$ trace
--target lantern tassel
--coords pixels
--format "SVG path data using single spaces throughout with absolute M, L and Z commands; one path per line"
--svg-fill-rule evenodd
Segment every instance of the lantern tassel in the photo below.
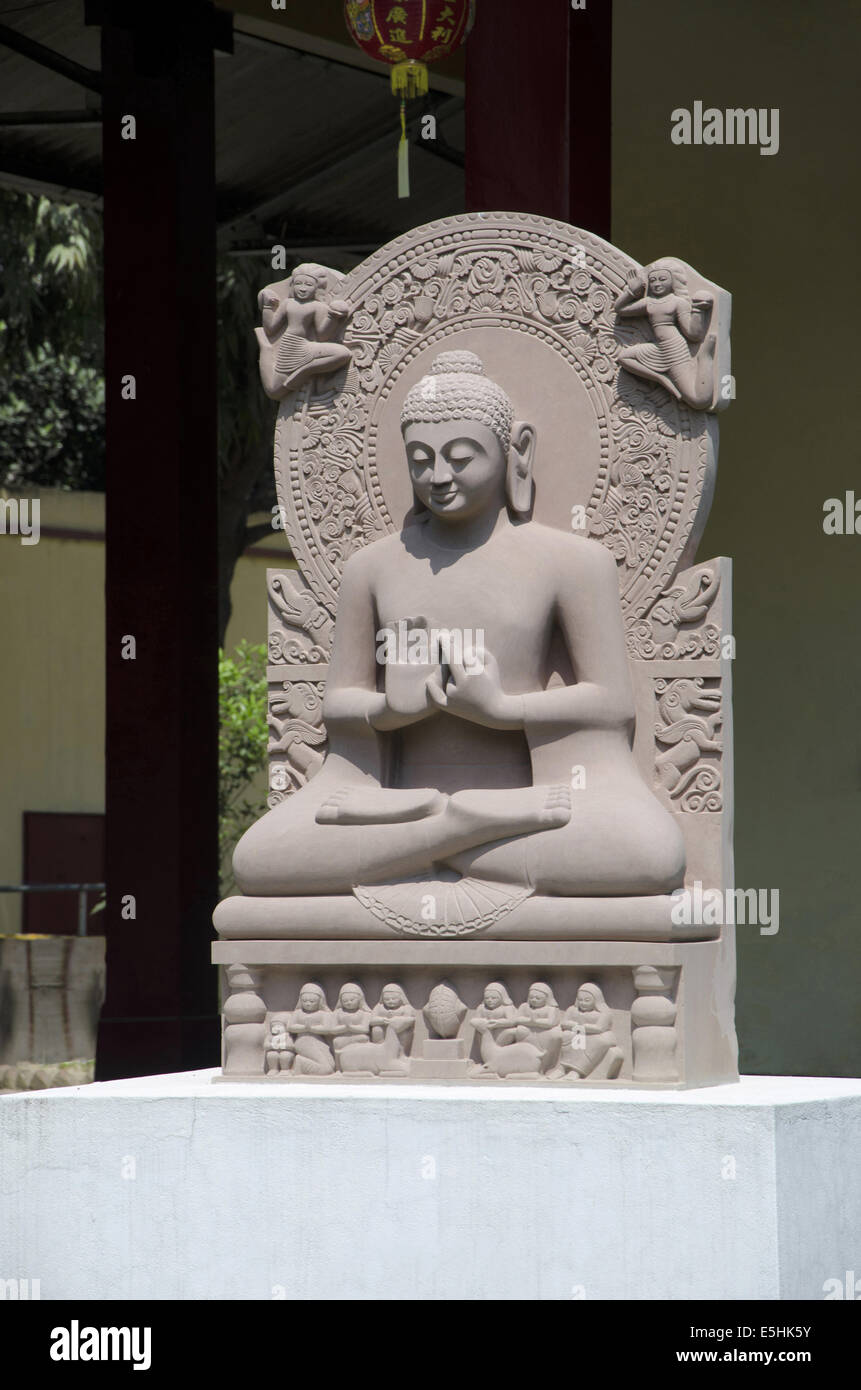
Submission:
M 402 99 L 400 104 L 401 122 L 401 135 L 398 150 L 398 199 L 408 198 L 410 194 L 409 161 L 409 144 L 407 136 L 405 99 Z
M 394 64 L 391 71 L 391 84 L 393 93 L 397 96 L 411 98 L 426 95 L 429 89 L 429 79 L 427 66 L 421 62 L 413 60 Z

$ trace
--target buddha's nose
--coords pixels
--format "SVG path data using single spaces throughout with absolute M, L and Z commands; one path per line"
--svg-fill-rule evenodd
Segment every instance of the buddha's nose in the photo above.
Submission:
M 452 471 L 450 466 L 444 457 L 438 455 L 435 460 L 432 477 L 432 484 L 435 488 L 451 482 L 453 476 Z

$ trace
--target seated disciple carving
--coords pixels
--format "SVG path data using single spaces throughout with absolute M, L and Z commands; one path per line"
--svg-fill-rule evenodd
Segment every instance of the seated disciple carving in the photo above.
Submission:
M 562 1070 L 558 1063 L 563 1041 L 561 1025 L 561 1012 L 550 986 L 542 981 L 530 985 L 526 1002 L 516 1013 L 515 1040 L 531 1043 L 541 1054 L 540 1072 L 555 1079 L 562 1075 Z
M 264 389 L 269 396 L 281 400 L 315 377 L 331 375 L 352 361 L 352 353 L 341 341 L 351 309 L 349 302 L 327 295 L 331 281 L 338 278 L 337 273 L 315 264 L 303 264 L 296 268 L 288 280 L 265 287 L 257 298 L 262 314 L 262 327 L 256 330 L 260 351 L 260 373 Z
M 380 1029 L 380 1017 L 369 1009 L 363 991 L 359 985 L 349 982 L 342 987 L 334 1013 L 333 1046 L 340 1071 L 347 1073 L 364 1073 L 374 1075 L 385 1073 L 406 1074 L 409 1068 L 408 1060 L 404 1055 L 395 1019 L 387 1019 L 382 1030 L 384 1035 L 380 1041 L 372 1040 L 372 1033 Z
M 292 1073 L 302 1075 L 329 1075 L 335 1072 L 335 1061 L 329 1042 L 333 1029 L 333 1016 L 327 1004 L 324 992 L 318 984 L 306 983 L 301 987 L 297 1008 L 287 1016 L 286 1023 L 294 1056 Z
M 374 1020 L 371 1030 L 371 1039 L 375 1042 L 385 1042 L 389 1030 L 393 1030 L 397 1039 L 401 1053 L 410 1054 L 415 1028 L 417 1012 L 410 1003 L 403 988 L 396 983 L 389 983 L 383 987 L 378 1004 L 373 1009 Z
M 622 1065 L 623 1055 L 614 1032 L 612 1012 L 606 1004 L 602 991 L 596 984 L 589 982 L 580 986 L 574 1005 L 565 1012 L 562 1023 L 565 1040 L 560 1059 L 563 1068 L 578 1078 L 586 1077 L 603 1063 L 603 1071 L 609 1077 L 615 1077 Z
M 561 1014 L 551 988 L 543 982 L 537 982 L 530 987 L 526 1003 L 518 1010 L 512 1007 L 504 1019 L 487 1016 L 501 1005 L 484 1003 L 473 1015 L 472 1022 L 478 1036 L 482 1064 L 473 1074 L 488 1073 L 500 1076 L 545 1076 L 549 1079 L 557 1079 L 563 1075 L 558 1059 L 564 1038 L 560 1024 Z M 501 999 L 501 986 L 490 986 L 493 999 Z M 510 1004 L 508 993 L 502 990 L 505 1000 Z
M 268 1035 L 264 1045 L 266 1074 L 290 1070 L 296 1055 L 285 1019 L 276 1017 L 269 1021 Z
M 714 391 L 714 362 L 716 336 L 707 332 L 715 300 L 708 290 L 688 296 L 685 269 L 679 262 L 667 259 L 656 261 L 646 268 L 645 279 L 640 271 L 630 271 L 626 288 L 616 301 L 616 312 L 623 318 L 646 317 L 655 342 L 623 348 L 618 355 L 619 364 L 632 374 L 661 383 L 674 397 L 702 410 L 711 405 Z
M 485 987 L 482 1003 L 473 1014 L 473 1025 L 478 1018 L 487 1021 L 488 1030 L 496 1043 L 503 1046 L 515 1042 L 516 1034 L 513 1022 L 517 1014 L 517 1010 L 505 986 L 498 982 L 492 982 Z
M 329 754 L 316 776 L 247 831 L 233 856 L 236 880 L 244 894 L 267 896 L 349 893 L 357 885 L 399 883 L 442 871 L 452 881 L 477 885 L 486 895 L 526 892 L 563 896 L 653 895 L 669 893 L 683 882 L 685 859 L 681 830 L 644 781 L 633 758 L 634 705 L 615 561 L 602 544 L 531 521 L 535 429 L 516 418 L 508 396 L 470 351 L 441 352 L 427 375 L 408 392 L 401 415 L 402 437 L 416 504 L 413 524 L 352 554 L 343 571 L 323 713 L 329 737 Z M 377 659 L 380 633 L 416 624 L 415 615 L 438 632 L 472 634 L 411 672 Z M 582 769 L 573 792 L 571 769 Z

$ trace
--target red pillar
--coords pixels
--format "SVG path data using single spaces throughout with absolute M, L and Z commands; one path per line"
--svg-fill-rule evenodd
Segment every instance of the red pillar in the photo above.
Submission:
M 106 608 L 107 696 L 106 876 L 107 997 L 99 1030 L 97 1076 L 102 1079 L 216 1065 L 219 1057 L 216 978 L 209 961 L 210 915 L 217 896 L 217 563 L 216 360 L 213 10 L 198 0 L 176 5 L 117 5 L 94 4 L 87 14 L 102 24 L 106 354 L 107 536 Z M 134 376 L 134 399 L 123 399 L 123 380 Z
M 573 9 L 568 0 L 479 0 L 475 26 L 467 44 L 466 110 L 466 199 L 468 211 L 521 211 L 553 217 L 610 238 L 611 84 L 612 0 L 586 0 L 585 9 Z

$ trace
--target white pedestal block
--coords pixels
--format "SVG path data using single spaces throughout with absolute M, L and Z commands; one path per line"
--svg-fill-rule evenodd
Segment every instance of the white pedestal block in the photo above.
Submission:
M 212 1083 L 213 1072 L 196 1072 L 13 1096 L 0 1100 L 2 1175 L 0 1186 L 0 1278 L 41 1280 L 41 1298 L 483 1300 L 824 1298 L 823 1284 L 861 1266 L 861 1080 L 744 1077 L 740 1084 L 680 1092 L 582 1090 L 511 1086 Z

